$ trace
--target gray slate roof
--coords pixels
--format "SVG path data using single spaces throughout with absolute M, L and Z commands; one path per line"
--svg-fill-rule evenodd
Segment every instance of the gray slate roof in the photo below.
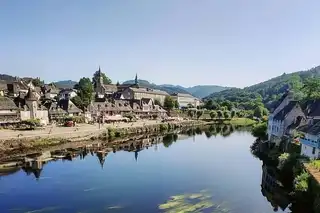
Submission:
M 274 116 L 274 119 L 277 120 L 284 120 L 284 119 L 287 115 L 288 113 L 292 111 L 292 109 L 298 105 L 300 104 L 296 101 L 290 101 L 292 102 L 288 102 L 290 103 L 286 106 Z
M 169 94 L 167 92 L 159 90 L 147 88 L 138 88 L 130 87 L 130 88 L 133 92 L 140 93 L 156 94 L 160 95 L 169 96 Z
M 320 116 L 320 100 L 311 100 L 306 103 L 306 105 L 305 112 L 307 116 L 311 117 Z
M 14 101 L 7 97 L 0 97 L 0 110 L 16 110 L 19 108 L 15 105 Z
M 298 128 L 299 131 L 313 135 L 317 135 L 320 134 L 320 122 L 315 123 L 317 124 L 311 125 L 306 125 L 300 128 Z

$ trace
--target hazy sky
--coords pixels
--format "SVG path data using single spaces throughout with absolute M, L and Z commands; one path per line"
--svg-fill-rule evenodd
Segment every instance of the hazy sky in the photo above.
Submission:
M 201 84 L 211 84 L 242 87 L 257 83 L 281 74 L 308 69 L 320 64 L 320 0 L 167 0 L 5 0 L 0 0 L 0 73 L 22 76 L 38 76 L 47 81 L 65 80 L 69 79 L 76 80 L 83 76 L 90 77 L 99 66 L 114 82 L 133 79 L 137 72 L 139 77 L 155 83 L 179 84 L 185 86 Z

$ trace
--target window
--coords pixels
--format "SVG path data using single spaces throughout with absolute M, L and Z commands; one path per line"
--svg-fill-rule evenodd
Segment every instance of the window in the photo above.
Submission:
M 316 148 L 314 147 L 313 146 L 312 153 L 312 154 L 316 154 L 315 153 Z

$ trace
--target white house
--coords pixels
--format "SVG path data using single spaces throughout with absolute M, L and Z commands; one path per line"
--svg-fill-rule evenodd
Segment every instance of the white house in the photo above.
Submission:
M 301 148 L 301 155 L 303 155 L 308 157 L 311 159 L 316 159 L 320 158 L 320 122 L 315 123 L 317 124 L 309 125 L 305 126 L 300 129 L 299 130 L 304 133 L 304 137 L 302 137 L 300 138 Z
M 179 105 L 180 108 L 187 107 L 190 105 L 190 106 L 194 107 L 198 107 L 200 105 L 200 101 L 199 99 L 195 97 L 190 94 L 180 93 L 174 93 L 173 95 L 172 93 L 172 98 L 177 101 L 178 101 Z
M 268 138 L 269 142 L 279 145 L 283 136 L 292 134 L 291 130 L 297 127 L 306 123 L 305 115 L 302 110 L 300 105 L 297 101 L 293 101 L 293 95 L 291 92 L 287 92 L 280 100 L 280 104 L 269 117 L 268 122 Z
M 74 89 L 62 89 L 59 93 L 58 97 L 60 98 L 58 99 L 67 99 L 67 100 L 71 99 L 76 96 L 77 96 L 77 91 Z

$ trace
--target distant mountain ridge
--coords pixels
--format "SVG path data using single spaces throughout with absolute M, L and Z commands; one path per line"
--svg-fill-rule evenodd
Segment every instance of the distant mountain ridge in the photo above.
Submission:
M 158 85 L 148 82 L 150 81 L 139 79 L 138 82 L 141 86 L 148 87 L 165 91 L 169 93 L 169 94 L 176 93 L 183 93 L 190 94 L 194 96 L 199 98 L 203 98 L 213 93 L 222 91 L 230 88 L 231 87 L 226 87 L 214 85 L 199 85 L 191 87 L 185 87 L 178 85 L 164 84 Z M 122 83 L 124 84 L 135 84 L 134 80 L 129 80 L 124 82 Z
M 71 80 L 61 80 L 63 81 L 52 82 L 59 88 L 64 88 L 66 89 L 73 88 L 78 82 Z

